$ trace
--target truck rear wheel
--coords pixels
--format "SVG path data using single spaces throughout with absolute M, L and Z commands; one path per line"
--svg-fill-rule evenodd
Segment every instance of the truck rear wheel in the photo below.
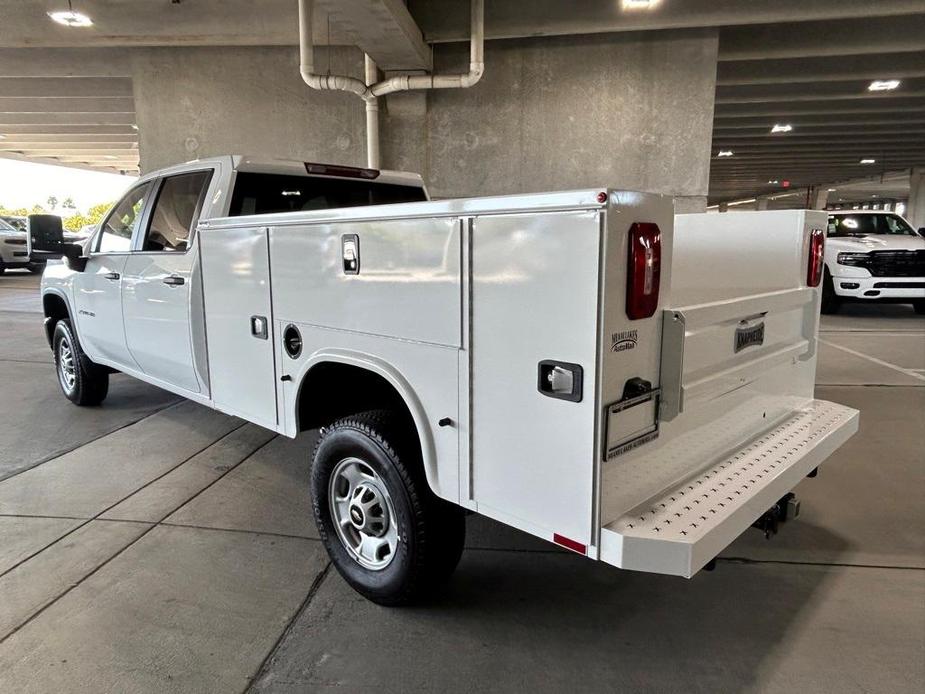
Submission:
M 458 563 L 464 544 L 465 523 L 464 510 L 438 498 L 430 491 L 421 466 L 419 448 L 408 423 L 389 411 L 371 411 L 343 418 L 323 430 L 316 446 L 311 469 L 311 489 L 315 522 L 333 564 L 344 579 L 358 592 L 372 601 L 385 605 L 400 605 L 415 601 L 448 578 Z
M 56 368 L 59 384 L 66 397 L 74 403 L 81 406 L 98 405 L 104 400 L 108 392 L 109 375 L 106 370 L 90 361 L 83 352 L 68 320 L 63 318 L 56 323 L 52 340 Z
M 913 306 L 915 313 L 922 315 L 925 314 L 925 300 L 913 300 Z

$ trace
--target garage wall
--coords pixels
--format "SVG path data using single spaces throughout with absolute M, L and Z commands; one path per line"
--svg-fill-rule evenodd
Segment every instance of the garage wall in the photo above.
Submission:
M 192 159 L 223 154 L 263 154 L 279 157 L 360 165 L 365 164 L 365 121 L 362 100 L 344 93 L 313 91 L 300 79 L 298 49 L 286 47 L 193 47 L 132 50 L 133 84 L 142 172 Z M 332 72 L 362 74 L 363 60 L 360 50 L 349 48 L 318 48 L 315 63 L 323 69 L 330 63 Z
M 426 117 L 426 145 L 420 167 L 434 195 L 445 196 L 509 193 L 604 185 L 689 196 L 702 196 L 707 194 L 718 40 L 714 31 L 581 36 L 488 42 L 486 46 L 486 73 L 478 85 L 468 90 L 440 90 L 429 93 Z M 469 62 L 466 44 L 439 45 L 434 59 L 439 70 L 458 70 Z M 404 162 L 402 142 L 391 140 L 388 129 L 382 151 L 387 158 Z M 397 97 L 390 97 L 388 106 L 391 119 Z
M 707 194 L 718 40 L 715 31 L 580 36 L 496 41 L 486 44 L 486 72 L 480 84 L 468 90 L 444 90 L 388 96 L 382 110 L 382 167 L 419 171 L 425 176 L 432 194 L 442 197 L 510 193 L 605 185 L 688 196 L 698 206 Z M 227 153 L 264 153 L 276 156 L 359 165 L 365 164 L 365 131 L 362 101 L 351 94 L 312 91 L 301 82 L 295 48 L 146 48 L 134 58 L 134 84 L 143 171 L 192 158 Z M 358 76 L 362 74 L 362 55 L 354 48 L 318 49 L 315 65 Z M 468 45 L 449 44 L 436 46 L 435 63 L 440 71 L 459 71 L 468 65 Z

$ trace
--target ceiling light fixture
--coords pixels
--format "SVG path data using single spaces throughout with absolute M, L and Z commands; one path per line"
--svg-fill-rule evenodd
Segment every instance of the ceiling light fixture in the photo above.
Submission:
M 876 160 L 872 158 L 863 158 L 865 159 L 861 159 L 859 163 L 863 165 L 868 165 L 877 163 L 876 162 Z
M 829 188 L 828 187 L 827 192 L 836 192 L 837 189 L 835 188 Z
M 68 11 L 55 11 L 47 13 L 50 18 L 57 23 L 70 27 L 87 27 L 92 25 L 93 23 L 89 16 L 73 10 L 71 0 L 68 0 Z
M 772 134 L 781 133 L 787 133 L 793 131 L 793 126 L 790 124 L 776 124 L 772 127 L 771 132 Z
M 900 86 L 901 82 L 900 80 L 893 79 L 889 80 L 873 80 L 868 87 L 868 91 L 876 92 L 877 91 L 891 91 L 896 89 Z
M 661 0 L 621 0 L 622 9 L 627 10 L 647 10 L 654 9 L 659 4 Z
M 718 158 L 731 157 L 734 155 L 733 151 L 729 150 L 720 150 L 717 155 Z

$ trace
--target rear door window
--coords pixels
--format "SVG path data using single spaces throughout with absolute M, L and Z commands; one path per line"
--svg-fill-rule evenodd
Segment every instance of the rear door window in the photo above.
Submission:
M 326 178 L 310 176 L 295 176 L 249 172 L 239 172 L 237 176 L 228 215 L 233 216 L 282 212 L 319 210 L 337 208 L 423 201 L 427 199 L 423 188 L 345 178 Z
M 160 188 L 150 217 L 150 221 L 141 250 L 145 252 L 186 252 L 192 231 L 198 217 L 206 190 L 211 177 L 211 171 L 199 171 L 167 177 Z

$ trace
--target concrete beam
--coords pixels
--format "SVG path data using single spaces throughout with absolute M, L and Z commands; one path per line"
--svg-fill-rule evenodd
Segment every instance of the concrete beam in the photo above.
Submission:
M 92 77 L 40 78 L 0 77 L 0 95 L 10 97 L 132 97 L 132 83 L 130 78 L 106 78 Z
M 101 112 L 120 113 L 134 113 L 134 100 L 130 97 L 10 97 L 0 94 L 0 112 L 39 113 L 53 112 L 58 113 L 97 113 Z
M 862 0 L 778 0 L 772 3 L 745 3 L 738 0 L 685 0 L 681 2 L 663 2 L 652 11 L 624 9 L 618 0 L 583 0 L 579 3 L 556 0 L 534 0 L 527 5 L 521 0 L 493 0 L 486 4 L 486 34 L 489 39 L 602 33 L 760 24 L 822 20 L 836 23 L 857 17 L 900 16 L 923 11 L 918 0 L 879 0 L 875 3 Z M 412 14 L 429 42 L 466 41 L 468 30 L 468 0 L 410 0 L 409 5 Z
M 925 124 L 925 113 L 920 114 L 915 112 L 844 114 L 840 112 L 829 115 L 803 115 L 800 119 L 800 129 L 815 128 L 821 131 L 830 127 L 870 127 L 889 126 L 894 128 Z M 764 116 L 753 117 L 714 118 L 714 131 L 734 132 L 751 130 L 769 132 L 775 122 L 775 118 Z
M 716 117 L 721 118 L 765 116 L 778 117 L 792 115 L 831 115 L 833 111 L 832 103 L 825 101 L 806 101 L 808 102 L 780 104 L 776 105 L 770 104 L 737 103 L 717 104 L 714 112 Z M 925 108 L 925 97 L 898 97 L 894 99 L 862 100 L 849 100 L 839 105 L 837 111 L 838 115 L 864 113 L 910 113 L 921 114 Z
M 67 162 L 52 158 L 42 158 L 30 157 L 12 152 L 0 152 L 0 158 L 13 160 L 64 166 L 81 170 L 96 171 L 100 171 L 121 174 L 130 174 L 137 175 L 138 171 L 138 166 L 126 166 L 119 163 L 115 163 L 110 162 L 100 165 L 93 165 L 81 162 Z
M 836 21 L 830 20 L 762 26 L 725 28 L 720 35 L 720 61 L 796 58 L 845 55 L 899 53 L 925 50 L 925 15 L 919 2 L 917 13 L 907 16 L 900 21 L 892 17 L 872 17 L 862 14 Z M 870 3 L 872 11 L 877 13 L 880 2 Z
M 749 60 L 718 63 L 717 86 L 761 84 L 788 84 L 840 80 L 902 79 L 925 76 L 925 52 L 921 51 L 857 55 L 845 55 L 804 58 L 765 60 Z
M 129 55 L 125 50 L 117 48 L 0 48 L 0 77 L 131 77 Z
M 12 134 L 5 130 L 1 142 L 22 144 L 24 146 L 31 144 L 37 145 L 45 143 L 90 143 L 95 144 L 124 143 L 133 143 L 138 141 L 138 133 L 128 134 L 55 134 L 33 133 L 20 133 Z
M 135 114 L 117 113 L 0 113 L 0 131 L 6 132 L 6 125 L 40 125 L 47 126 L 70 125 L 124 125 L 129 126 L 135 123 Z
M 8 137 L 15 135 L 58 136 L 84 135 L 95 136 L 128 135 L 137 138 L 138 134 L 136 129 L 129 124 L 97 124 L 93 123 L 87 124 L 15 124 L 3 123 L 4 118 L 0 117 L 0 126 L 4 135 Z
M 25 143 L 21 141 L 12 141 L 4 139 L 0 141 L 0 150 L 59 153 L 72 153 L 79 154 L 85 152 L 90 152 L 104 154 L 133 154 L 137 156 L 138 146 L 136 142 L 121 142 L 89 143 L 83 142 L 53 143 Z
M 743 103 L 781 102 L 787 103 L 808 101 L 841 100 L 888 101 L 896 98 L 925 97 L 925 78 L 912 78 L 903 81 L 901 87 L 895 91 L 872 92 L 867 89 L 869 80 L 836 81 L 815 83 L 742 85 L 718 87 L 716 91 L 716 104 Z

